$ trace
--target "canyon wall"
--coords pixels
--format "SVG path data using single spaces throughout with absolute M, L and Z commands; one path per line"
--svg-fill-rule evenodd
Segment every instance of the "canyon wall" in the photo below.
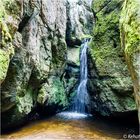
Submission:
M 89 50 L 89 82 L 88 87 L 91 97 L 91 106 L 92 110 L 95 110 L 101 114 L 105 116 L 118 116 L 123 115 L 126 113 L 132 112 L 136 110 L 136 107 L 133 92 L 134 94 L 132 81 L 127 67 L 123 51 L 121 48 L 120 34 L 119 25 L 119 21 L 122 8 L 122 3 L 123 5 L 124 0 L 94 0 L 93 3 L 93 10 L 95 18 L 95 25 L 93 28 L 93 40 L 91 44 L 91 46 Z
M 90 6 L 91 0 L 87 2 L 79 0 L 72 1 L 68 0 L 25 0 L 27 1 L 19 0 L 6 0 L 0 2 L 1 7 L 0 12 L 1 41 L 0 42 L 0 77 L 1 91 L 2 127 L 5 128 L 15 126 L 24 122 L 33 111 L 40 106 L 39 110 L 47 113 L 48 114 L 66 109 L 69 105 L 72 94 L 70 95 L 71 91 L 75 85 L 73 82 L 78 82 L 79 64 L 74 64 L 79 62 L 79 47 L 81 44 L 81 37 L 89 33 L 88 25 L 90 24 L 88 22 L 91 18 L 90 27 L 91 30 L 93 24 L 92 19 L 93 15 Z M 76 51 L 77 58 L 72 59 L 71 54 L 74 48 Z M 72 40 L 79 40 L 79 44 Z M 71 73 L 67 68 L 72 69 Z M 69 41 L 74 43 L 68 44 Z M 73 77 L 70 80 L 69 76 Z M 68 76 L 69 80 L 67 80 L 67 74 Z M 73 9 L 77 9 L 74 12 Z M 70 64 L 72 67 L 69 68 Z
M 138 110 L 139 120 L 140 123 L 140 7 L 140 0 L 125 0 L 122 11 L 120 21 L 121 39 L 121 45 L 125 54 L 125 56 L 128 66 L 133 82 L 135 95 L 136 102 Z

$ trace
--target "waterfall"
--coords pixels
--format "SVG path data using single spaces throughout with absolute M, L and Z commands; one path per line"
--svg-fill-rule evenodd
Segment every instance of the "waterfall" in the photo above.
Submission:
M 86 106 L 88 105 L 89 101 L 89 96 L 87 90 L 87 79 L 88 75 L 87 60 L 87 54 L 88 46 L 88 42 L 86 39 L 82 45 L 80 56 L 80 83 L 78 87 L 76 96 L 74 100 L 73 109 L 73 111 L 81 113 L 85 113 L 86 111 Z

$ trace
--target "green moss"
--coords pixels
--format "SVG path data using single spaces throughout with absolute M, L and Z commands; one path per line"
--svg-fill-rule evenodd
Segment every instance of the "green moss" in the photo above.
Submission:
M 65 93 L 65 88 L 64 90 L 63 84 L 60 80 L 59 78 L 55 77 L 52 79 L 51 89 L 50 90 L 50 94 L 49 101 L 48 99 L 49 104 L 54 104 L 52 103 L 57 104 L 61 106 L 65 106 L 64 107 L 68 105 L 68 102 L 67 97 Z
M 0 9 L 0 27 L 2 31 L 2 41 L 0 42 L 1 46 L 6 46 L 7 44 L 7 43 L 11 42 L 17 29 L 17 25 L 15 25 L 15 20 L 18 21 L 20 16 L 21 10 L 21 5 L 18 1 L 12 0 L 2 0 L 4 1 L 0 1 L 1 8 Z M 9 16 L 11 20 L 6 20 L 9 19 Z
M 2 18 L 7 18 L 9 14 L 10 15 L 14 16 L 14 18 L 17 18 L 19 16 L 20 10 L 20 3 L 16 0 L 17 1 L 13 0 L 3 0 L 1 1 L 0 2 L 1 7 L 0 10 L 0 20 L 2 20 Z
M 3 50 L 1 48 L 0 51 L 0 83 L 5 79 L 7 72 L 9 64 L 9 60 L 10 62 L 9 58 L 9 54 Z
M 125 75 L 125 73 L 127 70 L 127 68 L 124 63 L 121 59 L 123 59 L 119 56 L 122 55 L 121 49 L 120 47 L 114 48 L 111 47 L 113 46 L 109 46 L 103 47 L 102 45 L 102 48 L 98 47 L 95 47 L 94 44 L 91 48 L 91 52 L 93 60 L 94 61 L 95 61 L 96 66 L 98 69 L 99 75 L 102 76 L 108 75 L 113 76 L 118 76 L 122 75 L 121 76 Z M 121 69 L 124 71 L 120 72 L 120 70 Z
M 125 58 L 123 53 L 123 49 L 121 49 L 120 33 L 119 26 L 119 22 L 122 5 L 123 1 L 125 0 L 94 0 L 93 3 L 93 9 L 96 20 L 95 25 L 93 29 L 93 40 L 91 44 L 90 51 L 93 64 L 91 65 L 91 71 L 93 75 L 95 74 L 94 70 L 95 70 L 98 76 L 97 78 L 91 79 L 90 88 L 92 88 L 91 91 L 96 89 L 97 95 L 96 94 L 94 98 L 95 104 L 94 109 L 98 111 L 102 114 L 105 115 L 109 115 L 110 113 L 132 111 L 136 109 L 136 105 L 133 96 L 132 82 L 125 62 Z
M 96 23 L 93 29 L 93 45 L 96 47 L 103 47 L 110 46 L 115 47 L 120 46 L 120 42 L 119 21 L 119 14 L 121 10 L 121 4 L 122 0 L 111 0 L 113 1 L 105 0 L 94 0 L 93 3 L 93 9 L 95 13 L 96 17 Z
M 140 8 L 139 10 L 140 5 L 139 1 L 135 0 L 131 1 L 131 0 L 127 1 L 125 1 L 121 15 L 120 22 L 120 27 L 122 39 L 121 41 L 122 43 L 122 47 L 126 47 L 123 49 L 125 49 L 125 53 L 131 56 L 135 53 L 138 52 L 140 52 L 140 17 L 139 19 Z M 127 10 L 128 9 L 130 10 Z
M 22 114 L 26 114 L 30 113 L 32 108 L 33 108 L 33 94 L 32 96 L 33 92 L 31 88 L 29 88 L 26 90 L 23 89 L 25 88 L 22 89 L 17 91 L 17 95 L 16 98 L 18 111 Z
M 11 40 L 12 42 L 12 38 L 9 32 L 9 30 L 6 24 L 2 21 L 0 21 L 0 27 L 2 31 L 2 38 L 0 43 L 1 47 L 13 47 Z
M 2 109 L 5 106 L 9 105 L 9 102 L 10 104 L 14 103 L 13 104 L 8 110 L 4 110 L 4 112 L 2 114 L 2 127 L 4 128 L 11 127 L 21 124 L 25 121 L 25 116 L 26 118 L 27 114 L 29 114 L 34 106 L 35 103 L 33 97 L 34 97 L 32 88 L 30 87 L 27 88 L 27 89 L 24 87 L 19 87 L 11 92 L 13 92 L 14 93 L 9 93 L 11 94 L 7 96 L 4 101 L 6 102 L 3 104 L 2 105 Z M 10 102 L 9 101 L 10 99 Z
M 121 16 L 120 22 L 121 38 L 121 45 L 124 50 L 126 58 L 126 59 L 133 83 L 135 94 L 135 98 L 138 110 L 139 122 L 140 120 L 140 93 L 139 95 L 140 89 L 140 68 L 140 47 L 140 1 L 138 0 L 125 0 L 122 11 Z
M 91 39 L 93 37 L 91 35 L 87 34 L 83 35 L 80 37 L 80 40 L 87 39 Z
M 0 48 L 0 83 L 4 80 L 6 75 L 10 59 L 11 59 L 14 53 L 14 47 L 12 43 L 14 36 L 15 33 L 17 29 L 12 21 L 19 19 L 20 7 L 17 1 L 11 0 L 2 0 L 4 1 L 0 1 L 1 8 L 0 9 L 0 27 L 1 31 Z M 12 18 L 9 22 L 7 19 L 9 18 L 8 17 Z
M 10 33 L 8 32 L 8 28 L 6 24 L 4 22 L 0 21 L 0 27 L 2 30 L 2 37 L 0 43 L 1 48 L 0 49 L 0 83 L 5 79 L 9 64 L 10 58 L 13 56 L 14 52 L 14 46 L 12 45 L 12 41 Z
M 126 71 L 126 67 L 123 61 L 124 58 L 121 56 L 123 56 L 122 51 L 120 47 L 120 40 L 119 21 L 121 9 L 122 4 L 123 0 L 111 0 L 113 1 L 105 0 L 94 0 L 93 3 L 93 9 L 96 15 L 96 23 L 93 29 L 93 40 L 91 44 L 90 50 L 91 50 L 92 57 L 95 61 L 96 65 L 99 70 L 99 74 L 103 76 L 103 75 L 118 76 L 121 74 L 120 69 L 124 70 L 123 71 L 122 73 L 125 73 Z
M 7 12 L 7 14 L 11 14 L 12 15 L 17 16 L 18 13 L 19 15 L 20 7 L 18 2 L 14 0 L 6 0 L 5 3 L 5 8 Z
M 44 85 L 39 91 L 37 98 L 37 102 L 41 104 L 44 104 L 47 98 L 47 90 L 46 92 L 47 87 Z
M 2 18 L 5 16 L 5 9 L 3 3 L 3 1 L 0 1 L 1 8 L 0 9 L 0 21 L 1 19 Z
M 128 108 L 136 110 L 137 106 L 136 108 L 136 102 L 135 104 L 134 98 L 129 97 L 125 100 L 125 104 L 126 104 Z

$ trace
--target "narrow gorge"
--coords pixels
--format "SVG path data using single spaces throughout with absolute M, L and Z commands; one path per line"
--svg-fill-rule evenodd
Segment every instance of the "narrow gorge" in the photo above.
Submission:
M 81 140 L 104 139 L 126 139 L 139 138 L 140 130 L 140 38 L 140 0 L 0 0 L 0 72 L 1 112 L 1 139 L 23 139 L 64 140 L 68 139 L 73 140 L 77 139 Z

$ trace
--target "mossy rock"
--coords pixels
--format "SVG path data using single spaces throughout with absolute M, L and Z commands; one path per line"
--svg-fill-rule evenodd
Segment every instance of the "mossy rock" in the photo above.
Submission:
M 139 123 L 140 121 L 140 7 L 140 0 L 125 0 L 122 11 L 120 21 L 120 27 L 121 33 L 120 38 L 121 36 L 121 41 L 122 49 L 124 50 L 125 56 L 128 66 L 133 82 L 134 89 L 135 93 L 135 97 L 137 105 L 139 117 Z
M 1 84 L 4 79 L 5 79 L 7 72 L 8 67 L 9 65 L 9 54 L 7 55 L 8 54 L 4 51 L 0 49 L 0 82 Z
M 50 93 L 50 98 L 49 96 L 48 104 L 51 104 L 49 105 L 54 104 L 58 104 L 60 106 L 66 107 L 68 105 L 68 101 L 66 93 L 64 88 L 63 85 L 62 81 L 60 81 L 60 79 L 56 77 L 52 77 L 50 80 L 50 91 L 49 89 Z
M 129 55 L 133 55 L 133 53 L 140 52 L 140 32 L 139 34 L 140 28 L 140 21 L 139 14 L 140 10 L 139 9 L 140 5 L 139 0 L 133 0 L 135 1 L 128 0 L 130 1 L 125 1 L 124 4 L 123 9 L 121 14 L 120 23 L 121 37 L 122 35 L 121 39 L 122 43 L 122 47 L 125 49 L 125 53 Z M 129 9 L 129 11 L 125 10 L 128 9 Z
M 93 3 L 93 9 L 95 17 L 96 22 L 94 27 L 93 30 L 93 38 L 90 49 L 89 50 L 89 76 L 90 74 L 89 80 L 88 87 L 92 100 L 92 109 L 97 111 L 101 114 L 105 116 L 109 116 L 114 115 L 117 113 L 122 113 L 130 112 L 136 110 L 136 106 L 133 93 L 134 93 L 133 88 L 132 81 L 125 61 L 125 57 L 121 45 L 119 25 L 120 16 L 122 7 L 124 0 L 94 0 Z
M 17 30 L 17 25 L 15 25 L 16 21 L 18 22 L 19 21 L 20 11 L 21 13 L 20 8 L 21 8 L 18 1 L 10 0 L 3 0 L 1 1 L 0 2 L 1 7 L 0 10 L 0 42 L 0 84 L 5 79 L 9 64 L 10 60 L 12 57 L 14 53 L 14 47 L 12 42 L 14 37 L 14 35 Z M 9 19 L 10 16 L 11 18 L 11 20 L 7 20 Z
M 16 98 L 14 94 L 8 97 L 10 97 L 10 104 L 12 104 L 13 102 L 13 104 L 10 109 L 6 110 L 5 109 L 3 113 L 2 114 L 2 129 L 10 128 L 11 127 L 15 127 L 24 123 L 27 118 L 28 115 L 31 111 L 34 106 L 35 101 L 33 97 L 33 92 L 31 88 L 29 88 L 26 90 L 25 88 L 21 89 L 19 89 L 21 88 L 17 89 L 17 93 Z M 2 108 L 4 109 L 4 105 L 6 104 L 2 104 Z M 7 106 L 9 103 L 7 99 L 7 101 Z

